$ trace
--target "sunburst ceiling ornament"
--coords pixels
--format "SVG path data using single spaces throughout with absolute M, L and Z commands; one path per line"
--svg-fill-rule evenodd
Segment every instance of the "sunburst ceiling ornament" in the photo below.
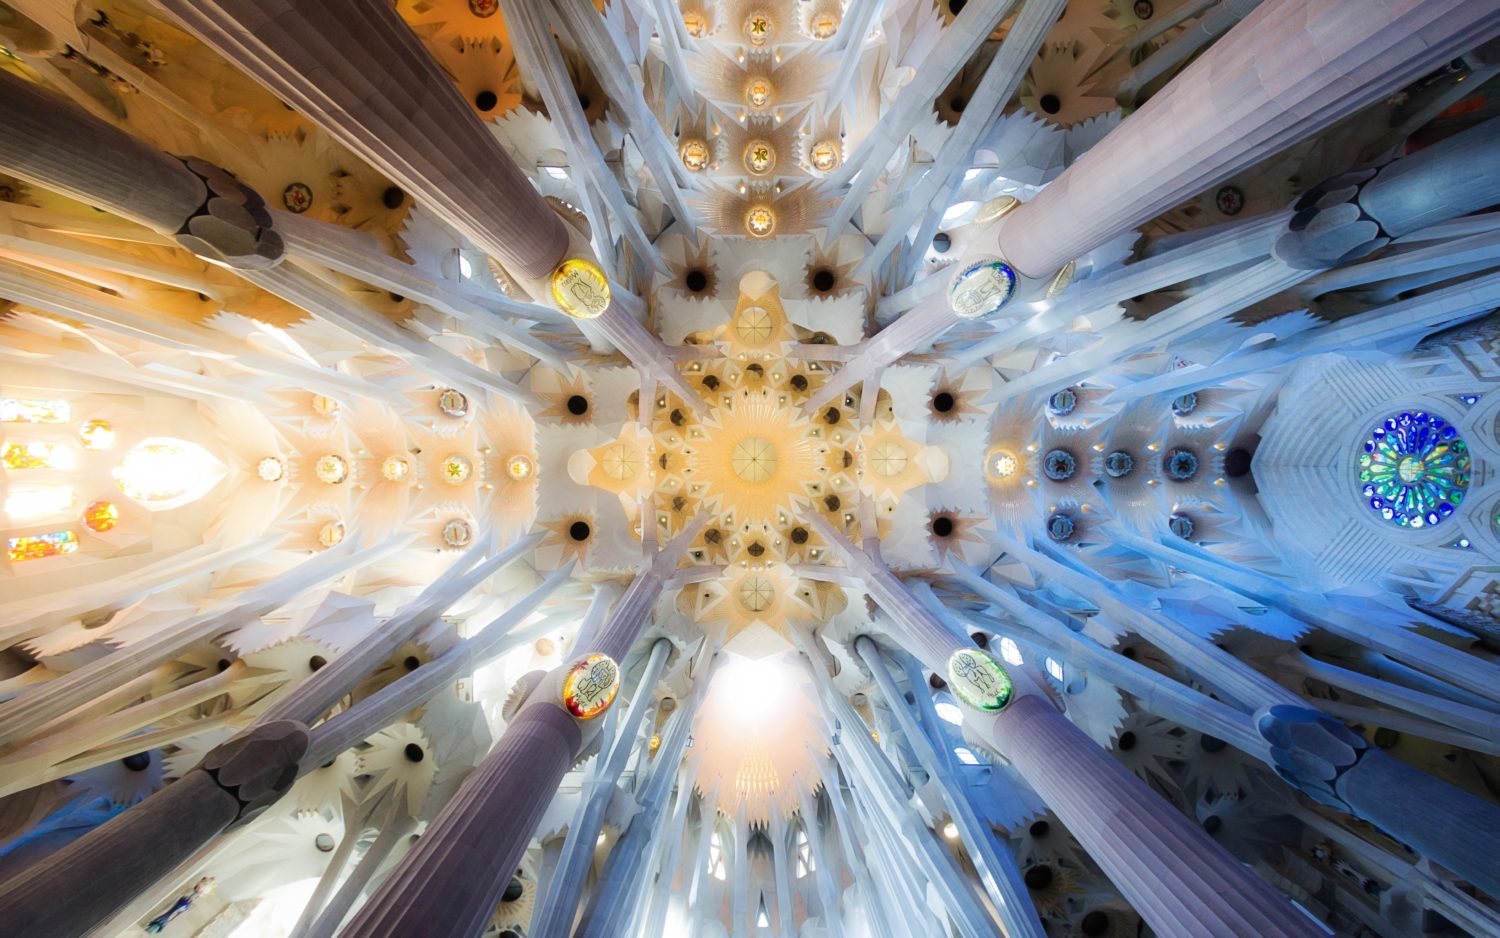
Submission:
M 812 435 L 813 423 L 798 410 L 781 402 L 769 391 L 745 391 L 722 407 L 716 408 L 706 421 L 689 433 L 686 453 L 689 485 L 707 504 L 742 523 L 773 521 L 778 512 L 796 512 L 799 501 L 817 495 L 813 487 L 829 474 L 823 462 L 828 446 Z

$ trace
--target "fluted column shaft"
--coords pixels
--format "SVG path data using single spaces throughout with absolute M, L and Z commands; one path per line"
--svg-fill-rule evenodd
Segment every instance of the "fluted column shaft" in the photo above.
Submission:
M 1430 856 L 1493 896 L 1500 895 L 1500 855 L 1495 848 L 1500 842 L 1500 808 L 1382 752 L 1370 751 L 1338 779 L 1336 790 L 1356 814 L 1423 855 Z
M 424 938 L 435 935 L 479 935 L 488 923 L 506 885 L 514 875 L 533 834 L 581 744 L 582 733 L 577 722 L 552 700 L 537 700 L 521 710 L 492 751 L 463 784 L 416 844 L 341 934 L 385 938 Z
M 1043 277 L 1108 240 L 1308 135 L 1406 85 L 1500 30 L 1500 2 L 1485 0 L 1268 0 L 1005 222 L 999 238 L 1000 253 L 1022 273 Z
M 1361 207 L 1373 217 L 1389 237 L 1399 237 L 1436 223 L 1500 202 L 1500 119 L 1492 119 L 1385 166 L 1361 190 L 1358 200 Z
M 1322 933 L 1292 905 L 1165 800 L 1152 791 L 1041 696 L 1027 692 L 1028 680 L 1016 673 L 1017 695 L 1006 708 L 988 717 L 972 709 L 965 715 L 969 725 L 1012 763 L 1086 849 L 1122 893 L 1159 934 L 1187 938 L 1260 938 L 1264 936 L 1314 936 Z M 894 637 L 930 668 L 944 675 L 952 652 L 971 647 L 967 636 L 947 626 L 915 597 L 887 567 L 856 548 L 824 521 L 813 517 L 808 524 L 843 558 L 850 571 L 864 579 L 872 597 L 899 626 Z
M 1323 932 L 1253 872 L 1233 858 L 1196 825 L 1161 798 L 1039 696 L 1019 697 L 992 719 L 993 740 L 1135 908 L 1159 934 L 1187 938 L 1257 938 L 1264 936 L 1317 936 Z
M 206 188 L 202 180 L 189 171 L 183 162 L 91 115 L 73 103 L 11 72 L 0 70 L 0 124 L 7 128 L 0 136 L 0 167 L 32 184 L 63 193 L 86 204 L 103 208 L 162 233 L 174 233 L 205 200 Z
M 162 0 L 161 4 L 203 40 L 291 106 L 310 118 L 523 278 L 545 277 L 562 260 L 570 242 L 567 228 L 521 172 L 390 3 L 361 0 Z
M 7 935 L 82 935 L 114 913 L 125 901 L 148 888 L 177 865 L 185 854 L 170 850 L 146 849 L 165 829 L 196 846 L 218 836 L 236 817 L 240 804 L 205 772 L 196 768 L 154 796 L 0 884 L 0 909 Z
M 439 814 L 414 850 L 408 853 L 346 928 L 343 938 L 388 938 L 392 936 L 477 935 L 489 919 L 560 782 L 583 746 L 586 726 L 564 710 L 557 695 L 562 675 L 556 670 L 533 688 L 532 695 L 480 766 Z M 606 654 L 620 663 L 639 637 L 663 584 L 660 570 L 648 569 L 633 581 L 597 638 L 579 651 Z

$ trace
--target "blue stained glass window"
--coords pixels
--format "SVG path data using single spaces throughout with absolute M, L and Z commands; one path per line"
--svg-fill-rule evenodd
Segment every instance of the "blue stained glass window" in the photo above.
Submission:
M 1361 491 L 1370 508 L 1387 521 L 1402 527 L 1419 528 L 1435 525 L 1450 517 L 1466 495 L 1470 482 L 1470 459 L 1467 446 L 1455 427 L 1440 417 L 1421 411 L 1396 413 L 1374 428 L 1359 457 Z

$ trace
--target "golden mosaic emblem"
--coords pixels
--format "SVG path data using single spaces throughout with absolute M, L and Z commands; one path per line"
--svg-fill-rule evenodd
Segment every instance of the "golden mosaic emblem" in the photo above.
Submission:
M 563 312 L 576 318 L 585 319 L 597 318 L 604 313 L 610 302 L 610 288 L 604 275 L 598 266 L 590 261 L 578 258 L 571 258 L 560 264 L 550 277 L 550 288 L 553 300 Z

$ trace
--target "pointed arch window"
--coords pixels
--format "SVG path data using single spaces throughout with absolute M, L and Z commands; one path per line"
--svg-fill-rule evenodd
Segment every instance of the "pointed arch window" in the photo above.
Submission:
M 795 864 L 795 874 L 798 879 L 802 878 L 815 870 L 815 865 L 810 843 L 805 830 L 799 828 L 796 835 L 794 850 Z
M 708 854 L 708 871 L 710 875 L 721 881 L 726 880 L 727 874 L 724 851 L 719 833 L 716 829 L 711 835 Z

